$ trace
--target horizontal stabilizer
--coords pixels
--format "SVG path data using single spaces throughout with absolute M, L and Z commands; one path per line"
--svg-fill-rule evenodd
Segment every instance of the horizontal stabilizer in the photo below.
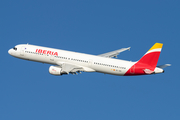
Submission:
M 171 64 L 163 64 L 165 65 L 156 66 L 160 68 L 164 68 L 170 66 L 171 66 Z

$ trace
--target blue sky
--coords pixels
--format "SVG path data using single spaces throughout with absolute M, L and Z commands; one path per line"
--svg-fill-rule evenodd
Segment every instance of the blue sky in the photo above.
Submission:
M 21 120 L 37 120 L 41 119 L 46 120 L 73 120 L 107 120 L 111 119 L 116 120 L 157 120 L 161 119 L 166 120 L 172 119 L 176 120 L 180 119 L 180 91 L 179 63 L 180 23 L 179 25 L 180 17 L 180 2 L 177 0 L 152 0 L 148 1 L 138 0 L 119 1 L 113 0 L 109 1 L 105 0 L 60 0 L 53 0 L 49 1 L 45 0 L 31 0 L 27 1 L 21 0 L 4 0 L 0 2 L 0 25 L 1 55 L 1 62 L 0 97 L 0 120 L 10 120 L 14 119 Z M 173 65 L 165 69 L 165 73 L 156 75 L 146 76 L 126 77 L 120 76 L 106 75 L 99 73 L 86 73 L 75 75 L 54 76 L 49 74 L 48 71 L 50 65 L 23 60 L 12 57 L 6 52 L 17 44 L 26 43 L 68 50 L 92 54 L 96 55 L 125 47 L 131 47 L 131 51 L 125 51 L 118 56 L 118 59 L 137 61 L 156 41 L 164 44 L 158 65 L 169 63 Z

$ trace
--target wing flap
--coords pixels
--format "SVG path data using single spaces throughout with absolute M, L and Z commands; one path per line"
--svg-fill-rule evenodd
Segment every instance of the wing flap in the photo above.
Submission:
M 83 71 L 82 67 L 77 66 L 65 63 L 63 63 L 62 66 L 62 72 L 65 72 L 69 74 L 70 73 L 74 73 L 78 71 Z
M 96 71 L 90 68 L 76 65 L 68 63 L 62 62 L 61 63 L 60 61 L 56 63 L 62 68 L 62 72 L 67 74 L 72 73 L 73 74 L 77 74 L 77 72 L 80 73 L 82 72 L 80 71 L 85 72 L 94 72 Z

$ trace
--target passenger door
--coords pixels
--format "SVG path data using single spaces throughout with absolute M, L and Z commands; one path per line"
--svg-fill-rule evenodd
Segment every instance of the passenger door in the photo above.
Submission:
M 25 46 L 22 46 L 21 48 L 20 55 L 23 56 L 24 56 Z

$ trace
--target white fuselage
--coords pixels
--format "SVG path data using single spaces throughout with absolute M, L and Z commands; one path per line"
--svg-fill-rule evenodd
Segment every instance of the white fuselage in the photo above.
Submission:
M 10 49 L 8 53 L 15 57 L 28 60 L 33 61 L 50 64 L 59 65 L 59 63 L 66 63 L 81 66 L 88 69 L 85 69 L 85 72 L 99 72 L 107 74 L 119 75 L 123 75 L 137 62 L 133 62 L 116 59 L 111 58 L 107 58 L 94 55 L 92 55 L 81 53 L 68 51 L 64 50 L 56 49 L 45 47 L 38 46 L 34 45 L 22 44 L 16 46 L 17 50 Z

